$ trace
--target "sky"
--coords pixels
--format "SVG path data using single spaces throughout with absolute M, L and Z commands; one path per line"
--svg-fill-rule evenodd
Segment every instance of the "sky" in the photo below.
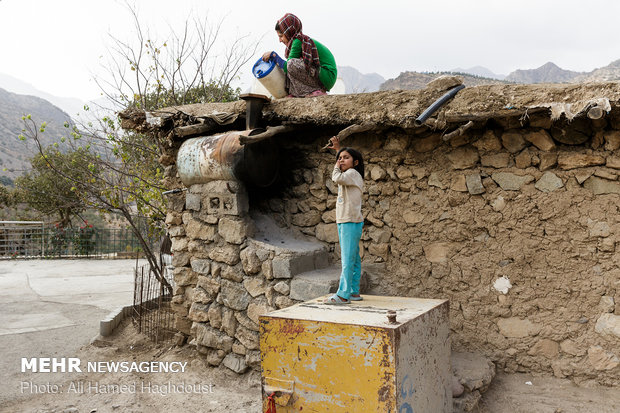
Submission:
M 617 38 L 617 18 L 620 14 L 620 1 L 610 0 L 592 2 L 569 0 L 523 0 L 506 2 L 495 0 L 434 0 L 430 1 L 404 0 L 367 1 L 363 0 L 316 0 L 309 2 L 273 0 L 266 1 L 232 0 L 130 0 L 137 10 L 140 21 L 153 38 L 164 39 L 172 29 L 182 27 L 185 19 L 206 16 L 213 22 L 224 21 L 216 47 L 225 47 L 241 36 L 258 45 L 256 59 L 265 51 L 274 50 L 283 56 L 283 46 L 278 41 L 274 30 L 275 22 L 288 11 L 295 14 L 302 20 L 304 33 L 318 40 L 331 50 L 339 66 L 351 66 L 363 73 L 377 73 L 387 79 L 397 77 L 402 71 L 436 71 L 483 66 L 498 74 L 507 74 L 517 69 L 532 69 L 551 61 L 566 70 L 590 71 L 620 58 L 620 43 Z M 112 43 L 111 36 L 130 43 L 135 37 L 134 25 L 125 1 L 117 0 L 0 0 L 0 73 L 15 77 L 53 95 L 90 100 L 100 97 L 100 91 L 92 78 L 102 76 Z M 237 85 L 243 89 L 248 87 L 255 58 L 242 69 Z

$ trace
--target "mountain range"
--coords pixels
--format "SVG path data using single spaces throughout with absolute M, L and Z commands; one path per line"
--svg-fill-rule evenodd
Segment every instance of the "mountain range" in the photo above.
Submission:
M 458 72 L 402 72 L 399 76 L 394 79 L 389 79 L 380 86 L 380 90 L 394 90 L 401 89 L 405 90 L 418 89 L 422 89 L 432 80 L 442 75 L 458 75 L 462 77 L 463 81 L 466 86 L 475 86 L 487 84 L 508 83 L 501 80 L 477 76 L 466 73 Z
M 524 70 L 515 70 L 506 76 L 497 74 L 482 66 L 476 66 L 468 69 L 456 68 L 450 71 L 429 73 L 430 72 L 415 72 L 411 71 L 403 72 L 394 79 L 388 79 L 380 86 L 380 90 L 407 89 L 421 89 L 431 80 L 441 75 L 448 74 L 457 74 L 463 76 L 465 85 L 469 86 L 494 83 L 511 83 L 526 84 L 549 83 L 574 83 L 591 82 L 620 81 L 620 60 L 616 60 L 606 66 L 587 72 L 580 72 L 563 69 L 550 61 L 537 68 Z
M 578 76 L 584 74 L 583 72 L 578 72 L 562 69 L 553 63 L 552 62 L 548 62 L 538 68 L 526 70 L 517 70 L 509 74 L 504 80 L 515 83 L 568 83 Z
M 516 70 L 505 76 L 497 74 L 482 66 L 475 66 L 468 69 L 457 68 L 444 72 L 403 72 L 396 78 L 386 80 L 377 90 L 410 89 L 421 89 L 430 81 L 439 76 L 447 74 L 457 74 L 463 76 L 465 85 L 470 86 L 494 83 L 521 83 L 525 84 L 542 83 L 572 83 L 595 82 L 620 81 L 620 60 L 615 60 L 606 66 L 587 72 L 579 72 L 563 69 L 550 61 L 535 69 Z M 367 90 L 371 92 L 375 90 Z
M 40 90 L 36 88 L 32 85 L 14 77 L 0 73 L 0 88 L 4 89 L 13 93 L 21 95 L 26 95 L 35 96 L 44 99 L 61 109 L 68 114 L 73 117 L 78 113 L 82 112 L 85 103 L 79 99 L 70 97 L 59 97 Z
M 604 67 L 593 70 L 593 71 L 581 74 L 572 79 L 572 82 L 585 82 L 608 81 L 620 80 L 620 59 L 610 63 L 610 64 Z
M 35 96 L 23 95 L 9 92 L 4 89 L 0 89 L 0 177 L 6 177 L 14 179 L 30 167 L 29 158 L 34 155 L 36 148 L 34 142 L 28 141 L 21 141 L 18 137 L 24 128 L 22 117 L 30 114 L 38 129 L 42 122 L 46 122 L 45 133 L 39 133 L 42 144 L 49 145 L 56 141 L 62 136 L 66 136 L 70 133 L 64 125 L 71 122 L 69 115 L 59 108 L 46 100 Z

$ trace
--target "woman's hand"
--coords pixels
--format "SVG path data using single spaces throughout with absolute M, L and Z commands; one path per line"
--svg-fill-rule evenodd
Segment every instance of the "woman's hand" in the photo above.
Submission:
M 330 148 L 333 149 L 337 152 L 340 150 L 340 141 L 339 137 L 335 136 L 333 136 L 330 140 L 331 145 Z
M 262 60 L 266 62 L 267 61 L 269 61 L 272 56 L 272 54 L 275 52 L 271 51 L 268 51 L 270 52 L 265 52 L 262 57 Z

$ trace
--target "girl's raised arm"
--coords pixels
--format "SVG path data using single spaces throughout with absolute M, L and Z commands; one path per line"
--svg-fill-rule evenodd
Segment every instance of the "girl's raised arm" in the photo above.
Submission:
M 333 149 L 337 152 L 340 150 L 340 138 L 337 136 L 333 136 L 330 140 L 331 146 L 328 148 Z

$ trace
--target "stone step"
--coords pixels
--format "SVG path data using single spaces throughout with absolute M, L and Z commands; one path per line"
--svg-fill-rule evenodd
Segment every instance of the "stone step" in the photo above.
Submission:
M 256 235 L 249 241 L 259 250 L 273 251 L 275 255 L 272 261 L 273 278 L 291 278 L 295 275 L 325 268 L 329 265 L 328 245 L 313 238 L 287 228 L 279 227 L 271 217 L 263 215 L 256 214 L 252 216 L 256 227 Z
M 325 249 L 317 250 L 303 252 L 298 251 L 277 255 L 272 261 L 273 278 L 291 278 L 296 275 L 322 269 L 326 268 L 329 264 L 329 255 Z
M 338 289 L 341 271 L 340 262 L 327 268 L 307 272 L 299 274 L 293 277 L 290 287 L 290 293 L 289 297 L 294 300 L 301 301 L 307 301 L 331 293 L 335 293 Z M 366 292 L 368 274 L 362 269 L 362 273 L 360 289 L 362 293 Z

